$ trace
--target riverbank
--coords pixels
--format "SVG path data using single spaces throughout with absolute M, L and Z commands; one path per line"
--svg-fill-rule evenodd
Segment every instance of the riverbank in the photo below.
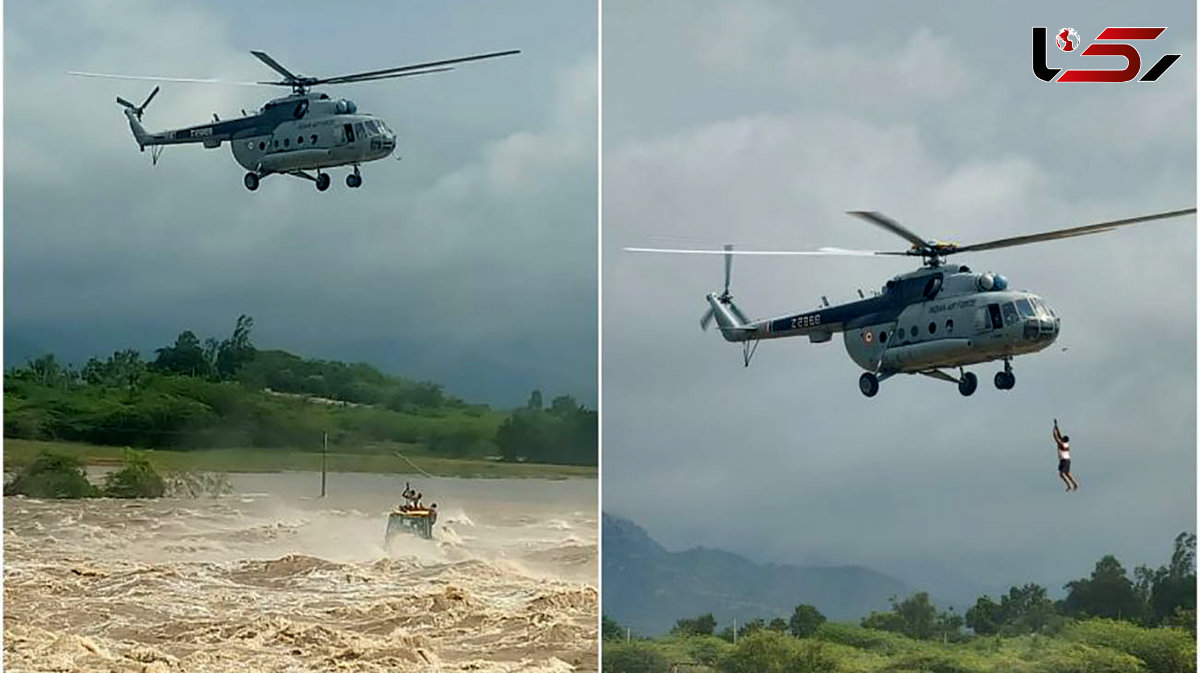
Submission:
M 449 458 L 421 455 L 406 455 L 407 461 L 391 453 L 330 453 L 326 457 L 326 469 L 330 472 L 351 472 L 397 474 L 419 474 L 423 471 L 436 476 L 467 478 L 537 478 L 542 479 L 597 478 L 596 467 L 513 462 L 474 458 Z M 321 471 L 323 454 L 282 449 L 247 448 L 242 449 L 144 450 L 152 462 L 159 469 L 211 472 L 258 472 Z M 80 443 L 52 442 L 5 438 L 3 442 L 4 468 L 8 471 L 30 462 L 40 451 L 53 451 L 77 457 L 94 466 L 115 466 L 121 464 L 124 448 Z

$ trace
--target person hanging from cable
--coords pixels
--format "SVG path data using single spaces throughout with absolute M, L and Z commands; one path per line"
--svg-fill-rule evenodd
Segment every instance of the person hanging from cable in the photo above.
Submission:
M 1071 474 L 1071 463 L 1069 447 L 1069 437 L 1061 433 L 1057 423 L 1057 419 L 1054 419 L 1053 437 L 1056 443 L 1059 460 L 1058 470 L 1060 479 L 1066 484 L 1068 492 L 1078 489 L 1078 485 Z

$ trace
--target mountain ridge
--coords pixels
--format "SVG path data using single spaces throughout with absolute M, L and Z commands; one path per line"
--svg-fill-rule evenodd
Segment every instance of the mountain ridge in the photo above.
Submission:
M 875 610 L 888 610 L 890 596 L 909 596 L 915 589 L 896 578 L 859 565 L 800 566 L 775 563 L 758 563 L 730 551 L 700 547 L 674 552 L 668 551 L 633 521 L 606 512 L 602 513 L 604 614 L 646 636 L 667 633 L 677 620 L 711 612 L 722 629 L 736 619 L 740 622 L 755 618 L 789 617 L 797 604 L 812 604 L 832 620 L 855 621 Z

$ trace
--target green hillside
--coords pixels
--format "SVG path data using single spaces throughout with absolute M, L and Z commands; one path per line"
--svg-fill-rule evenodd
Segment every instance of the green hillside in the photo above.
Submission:
M 541 391 L 534 391 L 525 407 L 505 411 L 467 402 L 446 393 L 440 385 L 382 373 L 368 364 L 307 359 L 281 350 L 260 350 L 249 340 L 253 320 L 242 315 L 229 338 L 201 340 L 189 330 L 145 360 L 137 350 L 118 350 L 104 360 L 93 358 L 81 367 L 64 366 L 50 353 L 7 371 L 4 384 L 4 437 L 14 439 L 178 451 L 233 449 L 287 452 L 320 452 L 326 439 L 331 454 L 389 456 L 400 450 L 406 456 L 585 466 L 596 466 L 596 414 L 565 394 L 543 406 Z

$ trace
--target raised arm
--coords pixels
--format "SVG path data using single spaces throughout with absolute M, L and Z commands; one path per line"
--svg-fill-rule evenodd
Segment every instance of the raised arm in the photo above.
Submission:
M 1057 424 L 1057 419 L 1054 420 L 1053 437 L 1057 443 L 1062 443 L 1062 436 Z

